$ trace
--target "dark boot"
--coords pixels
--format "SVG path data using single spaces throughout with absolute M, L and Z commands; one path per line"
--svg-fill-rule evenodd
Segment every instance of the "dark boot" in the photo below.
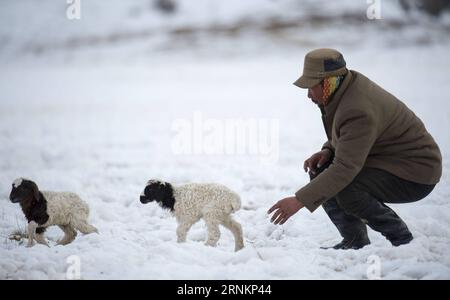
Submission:
M 370 244 L 370 241 L 367 234 L 367 228 L 365 223 L 359 218 L 352 215 L 346 214 L 344 210 L 339 206 L 335 198 L 332 198 L 323 204 L 322 206 L 329 217 L 338 230 L 343 239 L 340 243 L 332 247 L 322 247 L 322 249 L 358 249 Z
M 411 233 L 409 233 L 404 236 L 398 237 L 394 239 L 390 240 L 393 246 L 398 246 L 402 245 L 407 244 L 413 240 L 413 237 Z
M 370 241 L 367 236 L 366 237 L 362 237 L 355 239 L 352 240 L 344 239 L 339 243 L 331 247 L 321 247 L 321 249 L 329 249 L 342 250 L 346 250 L 350 249 L 357 250 L 362 248 L 370 244 Z

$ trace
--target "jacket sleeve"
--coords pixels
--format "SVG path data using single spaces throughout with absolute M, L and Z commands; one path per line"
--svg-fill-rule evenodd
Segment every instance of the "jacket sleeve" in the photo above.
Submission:
M 330 166 L 313 180 L 295 193 L 296 198 L 312 212 L 329 199 L 333 197 L 351 183 L 362 168 L 371 149 L 376 139 L 377 135 L 376 123 L 373 118 L 363 111 L 350 111 L 346 113 L 347 117 L 340 122 L 336 122 L 339 136 L 336 143 L 334 160 Z
M 332 142 L 329 141 L 325 142 L 321 149 L 321 150 L 328 149 L 332 152 L 333 152 L 334 154 L 335 150 L 331 144 L 331 143 Z

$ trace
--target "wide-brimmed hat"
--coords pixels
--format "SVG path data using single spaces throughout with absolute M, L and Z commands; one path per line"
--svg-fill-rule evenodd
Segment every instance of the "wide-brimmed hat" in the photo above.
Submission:
M 343 75 L 347 73 L 346 62 L 342 54 L 338 50 L 322 48 L 324 49 L 317 49 L 310 52 L 305 56 L 303 72 L 302 76 L 293 84 L 301 88 L 310 88 L 320 83 L 325 78 L 333 76 Z

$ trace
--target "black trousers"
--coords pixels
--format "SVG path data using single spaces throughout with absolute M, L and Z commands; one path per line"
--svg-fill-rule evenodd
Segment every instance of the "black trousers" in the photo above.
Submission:
M 325 211 L 340 233 L 344 240 L 368 240 L 366 224 L 374 230 L 379 232 L 384 236 L 395 246 L 408 242 L 412 239 L 412 235 L 403 220 L 390 208 L 384 203 L 410 203 L 423 199 L 434 189 L 435 185 L 426 185 L 413 182 L 402 179 L 384 170 L 373 168 L 363 168 L 350 184 L 335 196 L 327 201 L 322 205 Z M 320 168 L 315 175 L 310 173 L 311 180 L 331 165 L 333 159 L 331 157 L 330 161 Z

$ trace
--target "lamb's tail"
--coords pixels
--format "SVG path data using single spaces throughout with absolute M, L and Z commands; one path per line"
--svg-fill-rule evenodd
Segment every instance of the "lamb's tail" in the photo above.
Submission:
M 235 212 L 241 208 L 241 201 L 239 196 L 238 195 L 234 195 L 236 196 L 232 197 L 231 202 L 232 212 Z

